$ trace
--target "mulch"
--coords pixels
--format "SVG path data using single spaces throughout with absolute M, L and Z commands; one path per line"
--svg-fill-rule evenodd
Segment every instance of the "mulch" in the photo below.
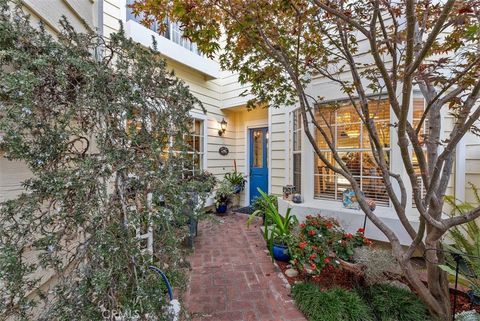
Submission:
M 312 276 L 300 271 L 297 277 L 289 277 L 285 275 L 285 272 L 290 266 L 287 262 L 276 261 L 277 265 L 279 266 L 290 285 L 292 285 L 306 281 L 316 283 L 323 289 L 329 289 L 333 287 L 340 287 L 348 290 L 352 290 L 356 287 L 366 285 L 363 277 L 340 267 L 335 267 L 329 266 L 323 269 L 319 275 Z M 457 293 L 457 302 L 456 309 L 457 313 L 474 309 L 480 314 L 480 305 L 472 305 L 469 298 L 466 293 L 459 291 Z M 450 300 L 453 308 L 454 294 L 454 290 L 450 289 Z

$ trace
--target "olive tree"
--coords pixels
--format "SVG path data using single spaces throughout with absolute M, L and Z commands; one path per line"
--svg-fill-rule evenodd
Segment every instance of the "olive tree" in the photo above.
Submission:
M 189 148 L 184 137 L 191 132 L 189 110 L 202 105 L 190 93 L 186 85 L 166 69 L 165 61 L 152 49 L 142 47 L 125 37 L 122 31 L 106 39 L 96 34 L 79 34 L 64 20 L 60 34 L 50 35 L 42 25 L 34 26 L 18 4 L 2 0 L 0 6 L 0 131 L 2 135 L 2 154 L 9 159 L 24 162 L 31 171 L 31 177 L 23 182 L 24 192 L 0 205 L 0 320 L 99 320 L 117 313 L 126 317 L 159 320 L 164 316 L 166 289 L 161 278 L 148 270 L 148 265 L 156 265 L 165 270 L 175 284 L 182 287 L 183 240 L 187 233 L 186 223 L 194 216 L 184 214 L 195 211 L 192 196 L 204 201 L 213 182 L 208 177 L 192 175 Z

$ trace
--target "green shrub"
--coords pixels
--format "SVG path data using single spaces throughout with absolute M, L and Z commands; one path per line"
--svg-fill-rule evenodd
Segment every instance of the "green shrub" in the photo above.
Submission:
M 293 286 L 292 295 L 298 307 L 310 321 L 366 321 L 373 320 L 368 306 L 363 302 L 361 297 L 357 293 L 339 288 L 334 288 L 327 291 L 323 291 L 316 285 L 312 283 L 304 283 Z
M 372 310 L 378 320 L 385 321 L 425 321 L 430 319 L 427 309 L 423 303 L 410 291 L 386 284 L 377 284 L 368 288 L 360 290 L 366 302 L 368 302 L 372 308 Z

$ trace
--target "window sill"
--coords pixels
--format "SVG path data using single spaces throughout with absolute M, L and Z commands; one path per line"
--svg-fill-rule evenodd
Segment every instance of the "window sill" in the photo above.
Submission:
M 331 217 L 337 219 L 342 227 L 348 232 L 353 233 L 363 227 L 365 215 L 361 210 L 348 209 L 344 208 L 341 202 L 325 200 L 313 200 L 298 204 L 284 200 L 279 196 L 278 201 L 280 213 L 284 214 L 288 208 L 292 208 L 291 213 L 297 216 L 300 222 L 304 221 L 307 215 L 314 215 L 319 214 L 326 217 Z M 400 240 L 401 244 L 406 245 L 411 244 L 411 239 L 401 223 L 393 208 L 378 206 L 374 213 L 378 218 L 396 233 Z M 371 221 L 367 219 L 366 230 L 366 236 L 374 240 L 388 242 L 388 240 L 383 234 Z M 418 217 L 409 217 L 409 220 L 415 230 L 418 226 L 419 222 Z

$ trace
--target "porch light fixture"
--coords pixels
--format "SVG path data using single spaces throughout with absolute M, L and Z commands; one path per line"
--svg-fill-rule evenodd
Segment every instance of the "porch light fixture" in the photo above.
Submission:
M 220 128 L 218 132 L 219 137 L 220 136 L 224 136 L 223 135 L 225 132 L 227 127 L 227 123 L 223 117 L 222 120 L 220 123 Z

